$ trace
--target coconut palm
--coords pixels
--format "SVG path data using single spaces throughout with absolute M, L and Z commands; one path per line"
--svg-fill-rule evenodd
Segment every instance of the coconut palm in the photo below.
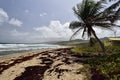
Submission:
M 97 2 L 96 2 L 92 0 L 83 0 L 81 4 L 77 4 L 77 6 L 73 7 L 73 10 L 79 21 L 72 21 L 69 26 L 70 29 L 77 29 L 75 33 L 72 35 L 70 41 L 76 34 L 77 36 L 78 32 L 82 31 L 82 38 L 85 34 L 86 31 L 88 36 L 90 39 L 93 35 L 95 38 L 99 43 L 102 49 L 103 53 L 105 53 L 105 50 L 104 45 L 97 36 L 94 29 L 92 28 L 96 26 L 104 28 L 109 29 L 113 26 L 120 26 L 118 25 L 117 25 L 114 23 L 115 21 L 120 19 L 120 8 L 119 3 L 120 5 L 120 0 L 117 2 L 114 2 L 117 0 L 113 0 L 114 4 L 113 2 L 113 4 L 109 6 L 106 8 L 104 7 L 105 3 L 106 5 L 108 1 L 106 0 L 101 0 Z M 83 31 L 81 30 L 82 28 L 83 30 Z M 112 0 L 110 0 L 111 2 Z

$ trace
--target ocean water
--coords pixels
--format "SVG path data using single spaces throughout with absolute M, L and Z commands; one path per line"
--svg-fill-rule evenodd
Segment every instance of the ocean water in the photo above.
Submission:
M 44 44 L 0 44 L 0 55 L 7 55 L 15 53 L 19 53 L 29 51 L 39 50 L 42 49 L 54 48 L 58 48 L 62 47 L 58 45 Z

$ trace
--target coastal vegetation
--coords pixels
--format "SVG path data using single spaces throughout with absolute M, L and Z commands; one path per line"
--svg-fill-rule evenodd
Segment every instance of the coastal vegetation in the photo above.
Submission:
M 82 63 L 86 66 L 81 70 L 80 68 L 80 73 L 81 71 L 86 72 L 90 75 L 88 77 L 92 78 L 90 79 L 93 80 L 120 80 L 120 68 L 119 70 L 120 66 L 120 48 L 119 48 L 120 46 L 105 46 L 106 50 L 106 54 L 107 52 L 106 56 L 99 56 L 101 55 L 101 51 L 99 46 L 95 46 L 93 47 L 76 47 L 72 49 L 72 52 L 75 54 L 80 56 L 81 59 L 82 57 Z M 89 74 L 88 72 L 89 71 Z

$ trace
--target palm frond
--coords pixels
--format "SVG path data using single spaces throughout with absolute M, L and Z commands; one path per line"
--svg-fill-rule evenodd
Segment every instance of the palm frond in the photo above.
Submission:
M 113 23 L 117 20 L 120 19 L 120 8 L 118 8 L 118 9 L 115 13 L 111 18 L 111 22 Z
M 72 21 L 69 26 L 70 29 L 75 29 L 81 27 L 83 23 L 76 21 Z
M 99 28 L 109 29 L 107 30 L 112 30 L 111 27 L 120 27 L 120 25 L 109 23 L 95 23 L 95 25 L 101 27 Z
M 99 10 L 101 8 L 100 4 L 96 4 L 97 3 L 92 0 L 83 0 L 82 4 L 77 4 L 77 6 L 72 8 L 74 9 L 73 10 L 76 15 L 77 15 L 78 19 L 82 20 L 84 22 L 88 19 L 94 16 L 95 12 L 96 14 L 98 9 Z M 97 7 L 95 6 L 97 5 Z
M 118 0 L 118 1 L 112 4 L 112 5 L 105 9 L 103 8 L 105 10 L 98 12 L 99 13 L 95 15 L 95 18 L 101 17 L 105 17 L 110 14 L 116 15 L 114 13 L 118 11 L 115 11 L 116 9 L 120 7 L 120 0 Z M 104 3 L 108 4 L 107 1 L 108 0 L 100 0 L 99 3 L 100 1 L 101 5 Z M 114 1 L 112 0 L 110 0 L 112 1 Z M 114 0 L 115 1 L 117 0 Z
M 116 27 L 120 27 L 120 25 L 114 24 L 112 23 L 111 25 Z
M 100 0 L 101 2 L 106 3 L 109 1 L 109 2 L 114 1 L 118 1 L 116 0 Z
M 76 8 L 74 6 L 73 9 L 75 16 L 78 16 L 76 17 L 80 20 L 82 20 L 80 16 L 80 14 Z
M 84 27 L 84 29 L 82 33 L 82 39 L 84 36 L 86 31 L 86 27 Z
M 106 23 L 100 22 L 96 23 L 98 22 L 94 23 L 94 25 L 99 26 L 103 28 L 107 28 L 112 26 L 111 23 Z
M 118 10 L 113 12 L 114 13 L 104 14 L 101 16 L 99 16 L 95 18 L 94 19 L 95 22 L 100 21 L 102 22 L 107 21 L 111 21 L 111 23 L 114 23 L 115 21 L 120 19 L 120 7 Z
M 103 8 L 105 8 L 101 5 L 102 3 L 103 2 L 99 1 L 94 5 L 92 12 L 90 13 L 95 15 L 94 16 Z
M 74 32 L 70 39 L 71 41 L 73 37 L 82 29 L 84 28 L 82 27 L 81 27 L 76 31 Z
M 120 0 L 117 2 L 116 2 L 110 6 L 106 9 L 103 11 L 106 12 L 108 13 L 111 12 L 115 9 L 120 5 Z

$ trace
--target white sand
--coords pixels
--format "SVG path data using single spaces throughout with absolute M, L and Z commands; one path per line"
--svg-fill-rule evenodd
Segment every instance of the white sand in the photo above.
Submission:
M 64 63 L 60 60 L 54 59 L 53 59 L 54 61 L 50 68 L 49 69 L 45 71 L 43 80 L 84 80 L 85 79 L 85 75 L 81 74 L 76 74 L 77 70 L 84 67 L 82 66 L 84 65 L 76 63 L 70 64 L 69 65 Z M 18 56 L 10 57 L 9 59 L 7 58 L 3 60 L 1 58 L 0 63 L 2 62 L 6 63 L 7 66 L 8 64 L 12 63 L 12 61 L 16 60 L 16 59 L 32 55 L 37 54 L 38 54 L 40 55 L 32 58 L 32 59 L 25 61 L 24 61 L 20 63 L 18 63 L 13 66 L 12 66 L 9 68 L 3 71 L 1 75 L 0 73 L 0 80 L 13 80 L 18 76 L 19 76 L 24 72 L 26 67 L 33 66 L 41 66 L 45 64 L 40 64 L 40 60 L 39 58 L 43 55 L 39 54 L 44 51 L 39 51 L 30 53 L 24 54 L 22 54 Z M 56 68 L 65 70 L 66 69 L 70 71 L 66 72 L 68 71 L 64 71 L 61 75 L 59 79 L 58 79 L 58 75 L 60 75 L 56 72 L 55 71 Z M 57 67 L 54 67 L 59 64 L 60 64 L 62 63 L 63 63 L 63 64 Z M 52 68 L 53 70 L 50 74 L 49 72 Z M 52 54 L 51 52 L 51 55 L 54 54 L 54 50 Z M 62 59 L 62 57 L 59 58 Z M 49 49 L 48 51 L 50 51 Z

